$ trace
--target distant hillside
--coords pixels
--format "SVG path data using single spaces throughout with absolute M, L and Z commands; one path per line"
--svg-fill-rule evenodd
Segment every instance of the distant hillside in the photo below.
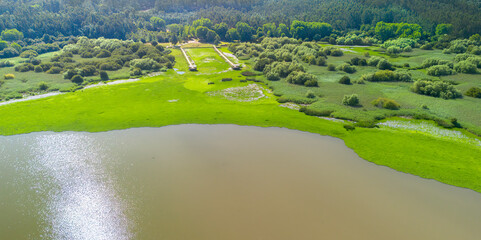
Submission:
M 380 0 L 26 0 L 22 1 L 12 0 L 0 0 L 0 30 L 7 28 L 16 28 L 23 32 L 28 37 L 40 37 L 45 33 L 56 35 L 60 33 L 64 35 L 84 35 L 92 37 L 105 36 L 123 38 L 132 31 L 140 27 L 152 16 L 158 16 L 166 20 L 167 24 L 176 23 L 188 23 L 200 17 L 210 18 L 214 23 L 225 22 L 231 27 L 239 21 L 244 21 L 255 27 L 261 26 L 265 23 L 270 22 L 290 24 L 291 20 L 318 21 L 330 23 L 337 30 L 359 29 L 363 24 L 374 24 L 380 21 L 417 23 L 423 27 L 424 31 L 432 32 L 437 24 L 444 23 L 453 23 L 453 33 L 458 36 L 468 37 L 476 33 L 481 33 L 481 1 L 465 0 L 392 0 L 388 1 Z

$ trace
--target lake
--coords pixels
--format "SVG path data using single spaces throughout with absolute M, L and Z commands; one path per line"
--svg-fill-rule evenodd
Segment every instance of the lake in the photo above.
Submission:
M 181 125 L 158 128 L 141 128 L 98 133 L 68 132 L 60 133 L 44 132 L 13 136 L 0 137 L 0 239 L 63 239 L 67 240 L 156 239 L 277 239 L 438 239 L 481 239 L 481 194 L 403 173 L 370 163 L 360 158 L 339 139 L 279 128 L 265 128 L 228 125 Z

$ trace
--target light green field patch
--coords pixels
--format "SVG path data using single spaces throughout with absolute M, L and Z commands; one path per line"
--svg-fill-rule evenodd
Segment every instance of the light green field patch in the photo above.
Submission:
M 267 90 L 263 88 L 256 84 L 249 84 L 249 85 L 242 87 L 235 87 L 224 89 L 219 91 L 211 92 L 206 93 L 211 96 L 220 96 L 231 101 L 246 102 L 250 102 L 259 100 L 259 99 L 267 97 L 264 93 Z
M 381 122 L 377 125 L 382 126 L 381 129 L 392 129 L 400 131 L 407 131 L 412 133 L 425 134 L 434 137 L 450 141 L 461 142 L 473 145 L 481 148 L 481 141 L 477 137 L 472 134 L 462 130 L 458 130 L 446 129 L 439 126 L 435 123 L 431 121 L 412 120 L 400 119 L 392 119 Z

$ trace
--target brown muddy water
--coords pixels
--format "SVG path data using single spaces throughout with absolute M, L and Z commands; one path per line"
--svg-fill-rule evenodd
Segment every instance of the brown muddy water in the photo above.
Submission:
M 127 239 L 226 240 L 269 239 L 367 239 L 371 240 L 400 239 L 481 239 L 481 194 L 394 171 L 362 160 L 339 139 L 296 131 L 276 128 L 245 127 L 229 125 L 182 125 L 159 128 L 144 128 L 98 133 L 36 133 L 16 136 L 0 137 L 0 239 L 122 240 Z

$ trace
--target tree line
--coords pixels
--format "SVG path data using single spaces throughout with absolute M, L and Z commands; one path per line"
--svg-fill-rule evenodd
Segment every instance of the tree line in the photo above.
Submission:
M 438 25 L 444 23 L 452 25 L 452 35 L 459 37 L 468 37 L 481 31 L 481 5 L 473 1 L 461 0 L 450 1 L 444 0 L 425 1 L 417 0 L 406 1 L 400 0 L 387 1 L 369 0 L 226 0 L 137 0 L 133 1 L 123 0 L 27 0 L 22 1 L 4 0 L 0 2 L 0 30 L 9 29 L 18 29 L 28 38 L 41 38 L 44 34 L 70 36 L 86 36 L 92 38 L 100 37 L 126 39 L 138 32 L 153 30 L 152 26 L 151 17 L 159 17 L 165 20 L 166 24 L 189 24 L 195 20 L 203 17 L 208 18 L 215 24 L 225 23 L 230 28 L 236 27 L 237 22 L 245 22 L 256 30 L 267 23 L 282 24 L 290 27 L 294 21 L 315 22 L 322 22 L 330 24 L 332 28 L 341 31 L 359 29 L 364 25 L 375 26 L 378 22 L 393 23 L 406 23 L 417 24 L 427 33 L 433 35 Z

